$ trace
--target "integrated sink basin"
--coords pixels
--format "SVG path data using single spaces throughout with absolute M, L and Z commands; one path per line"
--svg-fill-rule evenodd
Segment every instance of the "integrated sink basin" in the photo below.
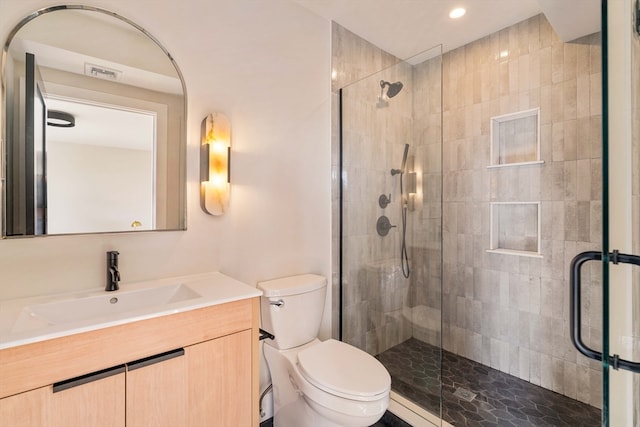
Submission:
M 161 308 L 169 304 L 201 297 L 202 296 L 184 284 L 173 284 L 138 290 L 126 291 L 114 293 L 108 292 L 98 295 L 31 305 L 24 307 L 13 328 L 13 333 L 39 326 L 45 323 L 49 325 L 60 325 L 72 323 L 84 322 L 88 320 L 101 318 L 116 314 L 124 313 L 149 308 Z
M 262 295 L 259 290 L 222 274 L 217 272 L 134 283 L 122 283 L 119 291 L 109 292 L 99 290 L 7 301 L 0 301 L 0 349 L 102 328 L 162 316 L 253 297 Z

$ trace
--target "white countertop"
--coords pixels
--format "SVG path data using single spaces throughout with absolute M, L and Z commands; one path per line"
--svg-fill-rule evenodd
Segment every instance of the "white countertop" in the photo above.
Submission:
M 17 346 L 123 324 L 260 296 L 262 291 L 218 272 L 200 274 L 168 278 L 132 283 L 121 283 L 119 291 L 107 292 L 102 288 L 94 290 L 11 300 L 0 301 L 0 350 Z

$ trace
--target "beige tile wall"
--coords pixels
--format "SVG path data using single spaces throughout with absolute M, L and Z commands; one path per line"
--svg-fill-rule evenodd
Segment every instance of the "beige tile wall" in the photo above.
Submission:
M 444 185 L 443 250 L 443 347 L 448 350 L 581 401 L 600 407 L 601 398 L 599 366 L 578 355 L 571 345 L 569 335 L 569 262 L 579 251 L 600 249 L 601 214 L 600 143 L 601 139 L 600 38 L 595 34 L 570 43 L 561 42 L 542 14 L 445 54 L 443 60 L 443 179 Z M 540 111 L 541 165 L 486 169 L 490 162 L 490 117 L 539 107 Z M 541 231 L 540 240 L 542 259 L 485 252 L 489 247 L 490 202 L 539 202 L 541 206 Z M 601 300 L 597 268 L 587 267 L 583 304 L 585 340 L 597 347 L 601 327 L 598 313 Z M 505 230 L 520 234 L 520 225 L 531 221 L 513 218 L 501 223 Z M 500 236 L 507 240 L 518 236 Z
M 343 339 L 373 354 L 377 354 L 411 337 L 410 321 L 403 313 L 403 307 L 408 295 L 409 281 L 403 277 L 399 259 L 400 250 L 401 218 L 399 183 L 399 175 L 392 176 L 390 170 L 401 166 L 405 143 L 411 143 L 413 139 L 412 122 L 412 70 L 410 65 L 401 63 L 342 88 L 343 167 L 342 171 L 343 187 L 342 219 L 343 229 Z M 401 93 L 389 101 L 383 109 L 378 106 L 381 79 L 393 82 L 402 81 L 404 86 Z M 395 227 L 385 236 L 378 235 L 376 228 L 377 218 L 386 215 Z M 378 200 L 381 194 L 391 195 L 391 203 L 385 209 L 379 206 Z
M 340 336 L 340 319 L 341 311 L 339 282 L 340 278 L 340 187 L 341 183 L 340 174 L 340 114 L 338 90 L 379 71 L 390 67 L 399 62 L 397 58 L 385 52 L 334 22 L 332 26 L 332 164 L 332 269 L 332 335 L 335 339 Z
M 442 59 L 439 46 L 432 51 L 436 55 L 432 59 L 413 65 L 414 96 L 413 111 L 413 152 L 415 156 L 414 166 L 418 176 L 417 192 L 415 198 L 415 209 L 408 214 L 409 233 L 411 237 L 409 256 L 412 271 L 410 278 L 410 293 L 405 310 L 411 320 L 412 336 L 433 345 L 441 346 L 442 288 L 442 131 Z
M 342 88 L 343 219 L 343 340 L 376 355 L 414 335 L 440 346 L 441 253 L 441 57 L 413 66 L 384 52 L 334 23 L 334 90 Z M 401 211 L 398 175 L 392 177 L 389 170 L 400 167 L 405 144 L 410 144 L 409 162 L 418 174 L 418 186 L 424 189 L 415 202 L 415 208 L 408 213 L 407 237 L 412 273 L 409 279 L 403 277 L 400 261 Z M 378 102 L 381 78 L 390 82 L 403 81 L 404 88 L 382 109 Z M 377 234 L 375 224 L 379 215 L 386 215 L 395 226 L 384 238 Z M 391 195 L 392 204 L 382 209 L 377 202 L 381 194 Z M 333 186 L 337 193 L 340 184 L 337 180 Z M 333 150 L 340 151 L 336 140 Z M 334 219 L 340 212 L 334 209 Z

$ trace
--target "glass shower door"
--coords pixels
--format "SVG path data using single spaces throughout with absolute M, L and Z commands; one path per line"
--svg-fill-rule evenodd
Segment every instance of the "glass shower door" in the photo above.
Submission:
M 603 218 L 609 218 L 608 224 L 603 222 L 603 239 L 609 246 L 603 248 L 603 254 L 608 264 L 603 265 L 603 293 L 606 297 L 603 306 L 603 351 L 604 356 L 603 371 L 603 426 L 640 425 L 640 202 L 640 161 L 638 157 L 640 146 L 639 116 L 640 112 L 640 34 L 637 24 L 638 0 L 612 1 L 603 0 L 602 6 L 603 46 L 603 111 L 609 115 L 603 122 L 604 149 L 609 154 L 608 170 L 603 175 L 603 189 L 608 193 L 608 204 L 603 203 Z
M 398 413 L 397 405 L 433 414 L 432 422 L 439 424 L 441 404 L 440 367 L 441 362 L 442 208 L 442 172 L 441 164 L 442 90 L 441 51 L 439 47 L 410 62 L 396 60 L 394 65 L 340 89 L 341 157 L 341 292 L 342 304 L 341 339 L 374 355 L 383 363 L 392 376 L 392 412 Z
M 602 66 L 603 130 L 602 251 L 583 252 L 573 259 L 571 271 L 571 332 L 573 342 L 582 354 L 602 363 L 602 426 L 640 426 L 640 73 L 640 26 L 631 23 L 638 20 L 638 0 L 602 1 Z M 589 261 L 601 262 L 602 280 L 602 348 L 593 348 L 583 342 L 581 327 L 581 269 Z

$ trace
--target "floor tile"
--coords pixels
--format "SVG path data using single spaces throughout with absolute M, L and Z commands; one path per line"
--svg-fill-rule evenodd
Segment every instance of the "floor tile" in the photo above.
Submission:
M 403 396 L 435 414 L 441 414 L 442 418 L 456 426 L 600 426 L 601 410 L 470 360 L 439 349 L 439 348 L 412 338 L 376 356 L 387 367 L 392 377 L 392 388 Z M 465 400 L 466 392 L 476 395 L 471 401 Z M 439 403 L 442 393 L 442 409 Z M 439 384 L 442 378 L 442 390 Z

